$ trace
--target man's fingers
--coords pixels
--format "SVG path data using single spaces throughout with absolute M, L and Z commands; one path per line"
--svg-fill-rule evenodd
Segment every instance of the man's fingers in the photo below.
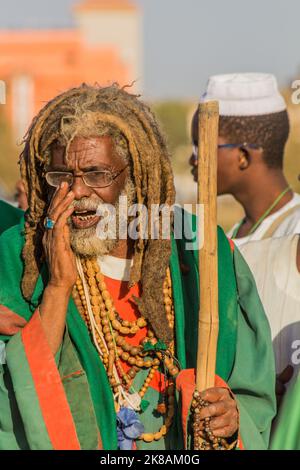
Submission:
M 229 397 L 230 395 L 227 389 L 225 388 L 218 387 L 215 387 L 208 389 L 201 393 L 201 398 L 206 401 L 213 403 L 222 400 Z
M 64 212 L 62 212 L 57 220 L 56 224 L 56 228 L 61 228 L 66 224 L 67 220 L 74 211 L 75 207 L 73 206 L 65 209 Z
M 63 182 L 55 191 L 51 200 L 48 210 L 49 213 L 51 213 L 55 210 L 57 206 L 66 196 L 69 190 L 69 187 L 67 183 L 65 182 Z
M 238 430 L 233 428 L 232 426 L 228 426 L 217 429 L 216 429 L 213 431 L 213 435 L 216 437 L 224 438 L 228 438 L 232 436 Z
M 49 217 L 56 222 L 58 221 L 59 217 L 63 214 L 65 210 L 69 208 L 70 204 L 73 202 L 74 198 L 74 194 L 71 190 L 65 197 L 56 207 L 53 211 L 49 211 L 48 213 L 48 217 Z
M 220 401 L 209 405 L 201 409 L 199 416 L 200 419 L 203 419 L 214 416 L 219 416 L 224 414 L 228 411 L 228 407 L 224 401 Z
M 292 377 L 294 372 L 294 368 L 290 365 L 288 365 L 277 377 L 277 381 L 282 382 L 280 383 L 284 384 L 290 381 Z
M 233 410 L 228 412 L 221 416 L 211 419 L 210 424 L 210 428 L 212 431 L 214 430 L 223 428 L 228 426 L 237 427 L 238 419 L 238 415 L 237 411 Z

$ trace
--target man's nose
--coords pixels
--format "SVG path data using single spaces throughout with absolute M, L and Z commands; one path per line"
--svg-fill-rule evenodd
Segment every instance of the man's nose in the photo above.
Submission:
M 81 176 L 74 176 L 73 183 L 70 189 L 73 191 L 75 196 L 75 200 L 79 200 L 84 197 L 90 197 L 92 193 L 92 189 L 85 184 Z

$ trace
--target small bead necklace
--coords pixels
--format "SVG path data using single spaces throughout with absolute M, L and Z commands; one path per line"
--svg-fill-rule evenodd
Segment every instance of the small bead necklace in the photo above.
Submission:
M 256 230 L 269 215 L 271 212 L 277 205 L 287 193 L 291 188 L 290 185 L 283 190 L 270 206 L 263 214 L 253 226 L 250 230 L 248 234 L 244 236 L 248 236 L 254 233 Z M 245 222 L 245 218 L 240 221 L 238 225 L 235 229 L 231 237 L 231 239 L 235 239 L 241 227 Z
M 79 276 L 73 291 L 74 301 L 90 332 L 106 371 L 114 396 L 117 411 L 126 404 L 136 410 L 140 410 L 141 401 L 146 393 L 156 371 L 162 364 L 170 377 L 166 385 L 165 398 L 165 406 L 159 404 L 158 409 L 165 411 L 165 423 L 157 433 L 144 433 L 138 438 L 148 442 L 164 437 L 172 423 L 172 419 L 174 415 L 175 389 L 173 377 L 177 375 L 179 371 L 178 367 L 174 363 L 174 340 L 166 351 L 156 349 L 159 343 L 146 319 L 141 317 L 134 321 L 122 320 L 115 309 L 113 301 L 107 289 L 104 277 L 101 273 L 96 259 L 80 261 L 76 259 Z M 168 268 L 163 286 L 164 302 L 166 314 L 170 328 L 174 331 L 174 309 L 172 299 L 172 289 L 170 272 Z M 147 335 L 139 346 L 132 346 L 126 340 L 126 336 L 134 336 L 140 329 L 148 326 Z M 149 369 L 147 376 L 139 392 L 136 392 L 132 386 L 132 381 L 137 373 L 143 369 Z M 125 362 L 131 368 L 125 373 L 121 360 Z M 144 349 L 146 345 L 148 346 L 145 353 Z

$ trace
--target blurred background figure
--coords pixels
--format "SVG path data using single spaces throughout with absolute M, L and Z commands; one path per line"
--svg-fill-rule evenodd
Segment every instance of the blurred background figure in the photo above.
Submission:
M 28 207 L 28 203 L 24 185 L 21 179 L 19 179 L 16 184 L 15 200 L 17 204 L 17 207 L 25 211 L 26 211 Z
M 284 100 L 279 91 L 274 75 L 248 73 L 246 74 L 233 74 L 213 76 L 209 80 L 206 92 L 201 101 L 218 100 L 220 112 L 218 152 L 218 195 L 231 194 L 243 207 L 245 216 L 229 230 L 228 235 L 239 245 L 249 241 L 281 236 L 299 232 L 300 210 L 300 196 L 293 192 L 283 173 L 283 159 L 285 146 L 289 135 L 289 121 Z M 197 181 L 198 173 L 198 109 L 193 116 L 192 127 L 193 153 L 190 159 L 194 180 Z

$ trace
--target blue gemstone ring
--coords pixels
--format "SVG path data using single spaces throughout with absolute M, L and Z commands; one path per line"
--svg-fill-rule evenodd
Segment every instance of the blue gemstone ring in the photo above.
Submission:
M 46 217 L 44 221 L 44 227 L 49 230 L 53 229 L 55 224 L 55 221 L 48 217 Z

